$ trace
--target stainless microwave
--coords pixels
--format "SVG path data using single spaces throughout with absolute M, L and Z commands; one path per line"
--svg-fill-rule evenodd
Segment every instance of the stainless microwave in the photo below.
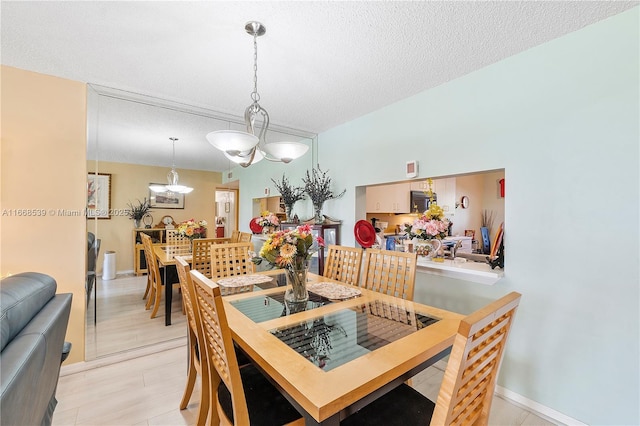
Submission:
M 424 191 L 410 191 L 410 205 L 411 213 L 421 213 L 429 209 L 431 202 L 437 202 L 437 193 L 433 192 L 431 198 L 428 193 Z

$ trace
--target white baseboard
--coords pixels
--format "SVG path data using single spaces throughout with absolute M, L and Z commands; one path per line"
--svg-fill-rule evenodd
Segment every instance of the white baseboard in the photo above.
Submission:
M 141 348 L 103 357 L 88 361 L 84 361 L 61 366 L 60 373 L 61 377 L 101 367 L 137 358 L 172 349 L 186 346 L 187 342 L 187 337 L 181 337 L 164 342 L 152 345 Z
M 581 426 L 587 426 L 586 424 L 544 405 L 529 399 L 519 394 L 500 386 L 496 386 L 496 394 L 503 398 L 508 400 L 515 405 L 528 410 L 550 422 L 560 425 Z

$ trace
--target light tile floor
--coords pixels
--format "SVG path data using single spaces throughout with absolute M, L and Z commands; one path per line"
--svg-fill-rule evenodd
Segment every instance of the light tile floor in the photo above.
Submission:
M 60 377 L 57 393 L 58 403 L 53 420 L 53 426 L 74 425 L 116 425 L 120 426 L 165 425 L 195 425 L 199 395 L 199 381 L 189 404 L 185 411 L 178 408 L 184 388 L 186 375 L 186 347 L 182 346 L 156 353 Z M 497 396 L 494 399 L 489 424 L 503 426 L 511 425 L 534 426 L 546 426 L 554 424 Z M 435 401 L 442 380 L 444 363 L 442 361 L 412 378 L 412 386 Z

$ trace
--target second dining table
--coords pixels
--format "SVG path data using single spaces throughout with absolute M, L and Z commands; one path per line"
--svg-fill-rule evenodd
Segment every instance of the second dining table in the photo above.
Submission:
M 313 274 L 308 277 L 309 301 L 293 304 L 284 301 L 286 279 L 280 271 L 267 271 L 277 284 L 269 288 L 223 297 L 228 322 L 234 340 L 305 418 L 305 423 L 311 425 L 337 425 L 344 418 L 445 356 L 450 352 L 462 315 L 441 309 L 341 283 Z
M 172 283 L 167 283 L 167 279 L 166 268 L 170 266 L 175 266 L 176 264 L 175 256 L 182 256 L 186 261 L 190 263 L 192 259 L 190 248 L 188 245 L 153 244 L 154 254 L 160 267 L 164 267 L 163 280 L 165 290 L 165 325 L 167 326 L 171 325 L 171 309 L 173 292 Z

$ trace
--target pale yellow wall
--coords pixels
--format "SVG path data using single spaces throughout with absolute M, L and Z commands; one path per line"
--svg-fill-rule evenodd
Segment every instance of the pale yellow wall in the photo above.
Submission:
M 171 167 L 160 167 L 98 161 L 98 172 L 111 174 L 111 207 L 116 214 L 109 219 L 90 219 L 87 224 L 88 229 L 96 233 L 97 237 L 101 239 L 101 248 L 97 264 L 98 274 L 101 274 L 104 252 L 109 251 L 116 251 L 116 272 L 130 272 L 134 269 L 132 232 L 135 223 L 125 215 L 116 213 L 126 210 L 129 202 L 136 204 L 138 200 L 142 201 L 145 197 L 149 197 L 148 183 L 167 183 L 166 176 Z M 209 223 L 208 230 L 209 235 L 213 236 L 215 231 L 215 191 L 221 180 L 221 174 L 217 172 L 178 169 L 180 183 L 195 188 L 192 192 L 185 196 L 185 209 L 152 209 L 151 214 L 156 225 L 164 215 L 171 215 L 176 222 L 191 219 L 200 220 L 204 219 Z M 87 161 L 87 169 L 93 173 L 96 169 L 96 161 Z
M 30 72 L 10 67 L 1 66 L 1 207 L 3 213 L 0 217 L 0 270 L 3 276 L 28 271 L 47 273 L 56 279 L 59 293 L 73 293 L 72 309 L 66 337 L 73 347 L 67 364 L 84 360 L 84 343 L 86 235 L 85 216 L 58 216 L 58 209 L 82 212 L 86 203 L 86 86 L 82 83 Z M 14 216 L 17 210 L 27 214 L 30 208 L 32 213 L 43 213 L 43 216 Z

